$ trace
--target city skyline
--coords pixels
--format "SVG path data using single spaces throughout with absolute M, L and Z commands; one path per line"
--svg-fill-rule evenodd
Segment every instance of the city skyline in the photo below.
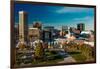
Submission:
M 18 20 L 19 20 L 18 16 L 18 12 L 20 11 L 24 11 L 28 13 L 28 25 L 34 24 L 32 23 L 35 21 L 39 21 L 43 24 L 42 25 L 46 26 L 50 25 L 55 27 L 55 28 L 59 29 L 62 27 L 60 26 L 66 25 L 71 27 L 75 27 L 76 28 L 78 23 L 84 23 L 86 27 L 86 30 L 94 30 L 94 8 L 89 8 L 77 7 L 73 7 L 57 6 L 45 5 L 35 4 L 37 5 L 33 4 L 18 4 L 16 2 L 14 7 L 15 7 L 14 11 L 15 11 L 14 15 L 15 13 L 15 24 L 18 24 Z
M 13 43 L 12 42 L 11 47 L 13 47 L 11 51 L 13 56 L 12 63 L 11 63 L 14 68 L 18 67 L 18 68 L 26 66 L 24 67 L 26 67 L 42 65 L 64 64 L 67 64 L 65 65 L 72 63 L 78 64 L 79 63 L 95 62 L 96 55 L 95 52 L 95 28 L 94 30 L 95 9 L 94 7 L 90 7 L 80 6 L 82 7 L 76 6 L 74 8 L 74 4 L 73 6 L 68 5 L 57 5 L 51 4 L 53 5 L 48 4 L 36 3 L 24 3 L 15 2 L 14 5 L 14 14 L 12 13 L 14 17 L 11 17 L 14 22 L 14 30 L 10 31 L 13 33 L 12 39 Z

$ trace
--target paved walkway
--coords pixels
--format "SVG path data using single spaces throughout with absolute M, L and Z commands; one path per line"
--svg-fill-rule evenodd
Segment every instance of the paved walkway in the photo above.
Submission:
M 61 63 L 72 63 L 76 62 L 76 60 L 70 56 L 67 57 L 63 59 L 65 60 L 58 62 Z

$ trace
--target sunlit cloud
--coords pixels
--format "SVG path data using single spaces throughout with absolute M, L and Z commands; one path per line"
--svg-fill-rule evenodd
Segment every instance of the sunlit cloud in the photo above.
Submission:
M 94 18 L 90 16 L 85 16 L 87 17 L 79 18 L 75 18 L 72 20 L 78 21 L 82 21 L 93 20 Z
M 81 12 L 79 13 L 84 12 L 88 12 L 93 9 L 84 8 L 78 7 L 64 7 L 58 10 L 55 11 L 58 13 L 78 13 Z

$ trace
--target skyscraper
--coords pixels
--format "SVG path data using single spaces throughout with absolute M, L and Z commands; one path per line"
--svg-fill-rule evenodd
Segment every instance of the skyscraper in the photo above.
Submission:
M 28 31 L 29 35 L 30 39 L 31 37 L 31 41 L 36 41 L 34 40 L 40 39 L 41 35 L 40 37 L 41 34 L 39 33 L 41 33 L 39 29 L 37 28 L 29 28 L 29 33 Z
M 85 24 L 84 23 L 81 23 L 77 24 L 77 29 L 81 31 L 84 31 L 85 29 Z
M 23 43 L 26 42 L 27 42 L 28 29 L 27 20 L 27 13 L 23 11 L 19 11 L 19 41 Z

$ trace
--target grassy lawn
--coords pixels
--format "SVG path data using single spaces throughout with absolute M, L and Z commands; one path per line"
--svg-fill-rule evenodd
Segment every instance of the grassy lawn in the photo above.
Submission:
M 46 65 L 51 64 L 57 64 L 59 62 L 65 60 L 62 58 L 53 60 L 43 61 L 38 61 L 34 62 L 33 60 L 32 64 L 37 65 L 43 65 L 46 64 L 44 65 L 48 64 Z
M 41 61 L 37 60 L 32 62 L 32 64 L 36 65 L 34 64 L 39 65 L 43 65 L 46 64 L 44 65 L 48 64 L 46 65 L 51 64 L 57 64 L 59 62 L 64 60 L 65 59 L 61 56 L 57 55 L 57 52 L 53 51 L 48 51 L 46 52 L 45 53 L 45 59 Z
M 91 48 L 92 47 L 86 44 L 79 45 L 74 43 L 70 43 L 68 44 L 67 44 L 65 49 L 69 54 L 70 55 L 78 62 L 82 62 L 91 61 L 92 60 L 93 62 L 93 58 L 94 59 L 92 55 L 94 54 L 93 49 Z
M 80 52 L 67 52 L 78 62 L 85 62 L 87 58 L 85 58 L 87 57 L 81 54 L 83 53 Z

